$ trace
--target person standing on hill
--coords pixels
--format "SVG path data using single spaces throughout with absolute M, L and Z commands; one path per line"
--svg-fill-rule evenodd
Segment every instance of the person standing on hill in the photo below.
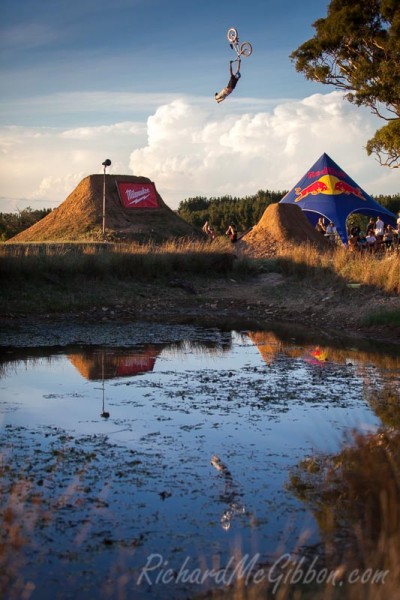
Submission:
M 231 223 L 228 228 L 226 232 L 226 235 L 228 235 L 232 243 L 235 243 L 237 240 L 237 230 L 233 223 Z

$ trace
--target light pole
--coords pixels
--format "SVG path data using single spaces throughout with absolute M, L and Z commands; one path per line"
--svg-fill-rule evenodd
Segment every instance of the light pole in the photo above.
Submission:
M 106 212 L 106 205 L 105 201 L 106 197 L 106 167 L 110 166 L 111 165 L 111 161 L 110 159 L 106 159 L 102 164 L 104 168 L 103 177 L 103 212 L 102 229 L 103 239 L 105 239 L 105 232 Z

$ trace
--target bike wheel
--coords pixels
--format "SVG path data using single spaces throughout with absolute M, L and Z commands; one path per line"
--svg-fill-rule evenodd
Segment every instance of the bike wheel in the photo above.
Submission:
M 238 33 L 236 29 L 232 27 L 228 29 L 227 34 L 227 38 L 229 43 L 231 44 L 237 41 L 238 37 Z
M 252 45 L 248 42 L 243 42 L 240 46 L 240 55 L 242 55 L 246 57 L 250 56 L 252 53 Z

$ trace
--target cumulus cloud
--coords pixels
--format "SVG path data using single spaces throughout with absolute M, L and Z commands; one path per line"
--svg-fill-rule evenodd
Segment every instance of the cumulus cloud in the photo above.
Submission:
M 112 159 L 111 173 L 143 175 L 152 179 L 166 203 L 174 209 L 185 198 L 201 195 L 209 197 L 227 194 L 240 197 L 255 194 L 259 189 L 281 191 L 292 188 L 323 152 L 327 152 L 363 189 L 372 194 L 399 194 L 398 173 L 382 167 L 364 151 L 365 143 L 383 123 L 366 110 L 355 107 L 342 99 L 342 93 L 334 92 L 325 95 L 317 94 L 301 100 L 280 101 L 275 107 L 263 107 L 247 98 L 243 104 L 233 98 L 220 105 L 193 98 L 178 98 L 162 103 L 143 121 L 122 121 L 114 124 L 71 128 L 6 127 L 0 129 L 0 211 L 12 208 L 55 206 L 64 200 L 82 178 L 93 173 L 102 173 L 101 163 L 107 158 Z
M 382 123 L 367 111 L 355 107 L 343 100 L 341 93 L 335 92 L 325 95 L 317 94 L 300 101 L 285 101 L 268 112 L 248 112 L 241 115 L 225 113 L 222 117 L 180 99 L 160 107 L 147 121 L 148 142 L 146 146 L 133 151 L 130 158 L 130 166 L 133 172 L 146 174 L 152 178 L 163 196 L 170 205 L 176 206 L 180 200 L 198 195 L 215 196 L 226 194 L 238 196 L 251 195 L 260 189 L 283 190 L 292 188 L 310 166 L 325 152 L 342 167 L 369 193 L 398 193 L 398 185 L 393 172 L 385 171 L 372 158 L 368 158 L 364 149 L 366 141 Z
M 71 193 L 81 179 L 90 174 L 103 172 L 102 162 L 107 158 L 112 159 L 112 173 L 129 173 L 128 161 L 130 153 L 135 144 L 141 146 L 146 140 L 146 123 L 122 122 L 107 126 L 83 127 L 71 129 L 29 127 L 0 127 L 0 210 L 4 212 L 24 208 L 29 205 L 33 208 L 55 207 Z

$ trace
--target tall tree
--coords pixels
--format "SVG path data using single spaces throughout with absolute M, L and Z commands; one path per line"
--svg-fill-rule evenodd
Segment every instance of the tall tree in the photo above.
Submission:
M 297 71 L 304 73 L 307 79 L 334 86 L 338 89 L 345 90 L 347 99 L 359 106 L 367 106 L 378 116 L 387 122 L 367 143 L 366 148 L 368 155 L 375 154 L 381 165 L 396 168 L 400 167 L 400 0 L 331 0 L 326 18 L 318 19 L 313 25 L 317 35 L 304 43 L 290 55 Z

